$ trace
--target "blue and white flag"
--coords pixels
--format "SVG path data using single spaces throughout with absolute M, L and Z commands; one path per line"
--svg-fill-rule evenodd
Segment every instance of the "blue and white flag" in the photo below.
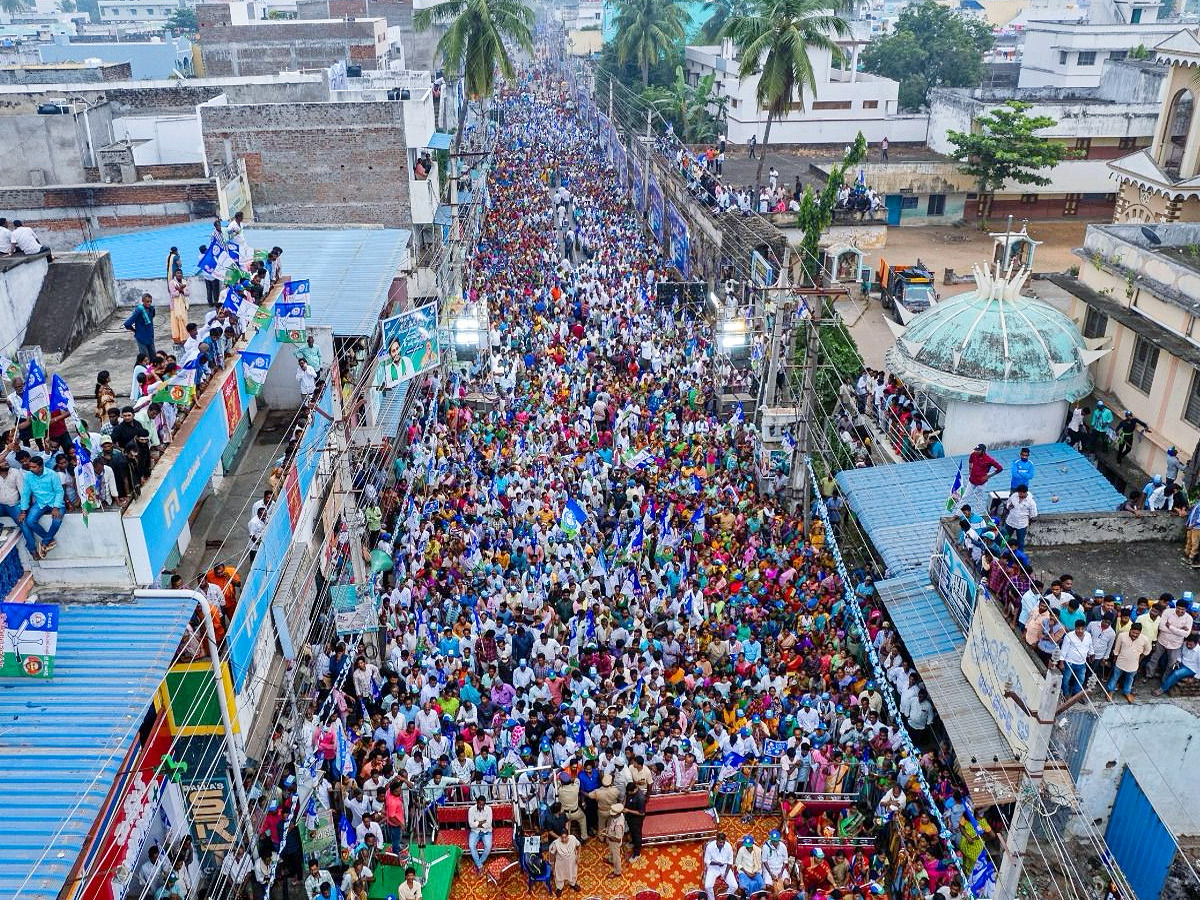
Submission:
M 573 499 L 568 499 L 564 505 L 559 524 L 561 530 L 569 537 L 574 538 L 580 529 L 587 521 L 587 514 L 579 504 Z
M 700 494 L 704 488 L 701 480 L 698 475 L 693 474 L 691 477 L 691 487 L 694 493 Z
M 742 401 L 739 401 L 734 410 L 730 420 L 730 425 L 735 428 L 744 422 L 744 413 Z
M 962 462 L 960 459 L 958 466 L 952 485 L 951 490 L 946 502 L 946 508 L 947 512 L 952 512 L 961 501 L 964 495 L 962 475 Z
M 336 732 L 336 744 L 335 769 L 341 776 L 354 776 L 356 772 L 355 762 L 345 730 L 339 721 Z
M 633 553 L 641 550 L 644 543 L 644 525 L 639 522 L 629 544 L 628 552 Z
M 977 897 L 991 897 L 994 891 L 997 873 L 996 868 L 985 849 L 977 859 L 968 879 L 972 893 Z
M 773 757 L 777 758 L 783 756 L 787 748 L 787 741 L 769 739 L 764 742 L 763 757 Z
M 50 398 L 50 411 L 67 411 L 73 418 L 78 418 L 74 400 L 68 385 L 60 375 L 54 374 L 51 381 Z
M 789 429 L 783 432 L 783 442 L 788 447 L 789 451 L 794 452 L 797 446 L 797 442 Z
M 701 504 L 691 517 L 688 525 L 694 528 L 698 523 L 703 523 L 706 510 L 705 504 Z

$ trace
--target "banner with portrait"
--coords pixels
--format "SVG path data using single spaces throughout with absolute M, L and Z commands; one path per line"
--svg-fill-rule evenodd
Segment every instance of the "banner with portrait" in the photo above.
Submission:
M 679 212 L 674 203 L 669 203 L 667 207 L 667 229 L 669 240 L 668 256 L 672 264 L 677 268 L 684 279 L 689 278 L 690 264 L 690 234 L 688 224 Z
M 617 179 L 623 194 L 628 190 L 629 180 L 627 166 L 627 154 L 623 146 L 622 147 L 619 143 L 615 145 L 615 164 Z
M 645 185 L 643 169 L 635 154 L 631 152 L 628 159 L 632 188 L 633 205 L 636 210 L 643 211 L 645 204 Z
M 440 346 L 438 334 L 437 303 L 435 302 L 388 318 L 381 322 L 381 346 L 377 357 L 375 383 L 378 388 L 391 389 L 416 376 L 437 367 L 439 362 Z
M 601 148 L 607 150 L 610 133 L 610 123 L 608 118 L 604 113 L 598 112 L 597 114 L 598 132 Z
M 664 240 L 664 207 L 663 194 L 656 178 L 651 174 L 648 181 L 647 190 L 648 216 L 649 226 L 655 238 L 661 246 Z

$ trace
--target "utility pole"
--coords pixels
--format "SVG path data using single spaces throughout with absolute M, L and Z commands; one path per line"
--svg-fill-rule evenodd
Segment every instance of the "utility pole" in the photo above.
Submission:
M 649 143 L 652 133 L 652 110 L 648 108 L 646 114 L 646 139 Z M 611 97 L 611 83 L 610 85 L 610 99 Z M 611 106 L 611 98 L 610 100 L 610 108 Z
M 776 387 L 785 329 L 785 322 L 792 305 L 791 298 L 787 290 L 790 282 L 790 260 L 791 248 L 789 244 L 785 249 L 780 275 L 775 286 L 764 285 L 759 291 L 764 295 L 772 289 L 780 292 L 783 298 L 776 304 L 775 317 L 769 344 L 767 369 L 760 396 L 762 401 L 759 418 L 760 423 L 765 421 L 766 408 L 774 406 L 776 397 Z
M 793 461 L 793 486 L 796 478 L 800 478 L 800 486 L 804 532 L 808 537 L 812 523 L 812 486 L 804 462 L 812 453 L 812 432 L 817 405 L 816 398 L 817 386 L 816 382 L 817 360 L 819 352 L 819 330 L 823 312 L 824 296 L 819 294 L 814 297 L 815 303 L 808 304 L 809 317 L 806 323 L 805 360 L 804 376 L 801 396 L 798 400 L 800 412 L 798 450 L 800 458 Z
M 1004 854 L 992 900 L 1015 900 L 1023 865 L 1023 860 L 1032 832 L 1032 827 L 1044 781 L 1044 772 L 1052 729 L 1059 709 L 1059 695 L 1062 677 L 1055 664 L 1057 656 L 1048 667 L 1040 691 L 1036 713 L 1031 713 L 1023 699 L 1011 689 L 1006 690 L 1005 695 L 1034 718 L 1024 762 L 1025 768 L 1006 841 Z
M 608 87 L 609 88 L 608 93 L 609 94 L 608 101 L 608 117 L 610 122 L 612 121 L 613 113 L 613 88 L 612 79 L 610 75 Z

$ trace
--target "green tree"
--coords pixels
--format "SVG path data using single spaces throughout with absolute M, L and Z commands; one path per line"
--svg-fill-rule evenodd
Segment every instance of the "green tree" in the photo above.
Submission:
M 986 23 L 930 0 L 903 8 L 891 34 L 871 42 L 862 55 L 863 68 L 868 72 L 899 81 L 899 104 L 902 109 L 916 110 L 927 104 L 930 90 L 937 87 L 975 87 L 980 83 L 983 72 L 983 54 L 993 46 L 992 32 Z
M 756 183 L 761 183 L 772 124 L 796 101 L 803 103 L 804 91 L 816 92 L 816 75 L 810 54 L 813 49 L 828 51 L 836 62 L 843 57 L 833 38 L 849 34 L 849 27 L 842 17 L 830 11 L 831 4 L 826 0 L 752 0 L 749 12 L 736 12 L 726 24 L 722 36 L 731 38 L 740 56 L 739 77 L 744 80 L 758 73 L 757 104 L 768 113 L 762 141 L 762 152 L 757 169 Z
M 653 85 L 642 93 L 643 98 L 662 118 L 673 126 L 675 132 L 685 144 L 712 143 L 717 138 L 720 118 L 727 98 L 714 95 L 715 73 L 710 73 L 699 79 L 695 85 L 688 84 L 682 66 L 677 66 L 674 81 L 666 87 Z M 715 106 L 717 110 L 715 116 L 711 108 Z
M 0 9 L 11 16 L 15 16 L 22 13 L 27 9 L 24 0 L 0 0 Z
M 459 126 L 456 138 L 456 154 L 460 147 L 463 136 L 467 102 L 472 99 L 484 100 L 493 93 L 497 69 L 506 79 L 513 79 L 516 74 L 509 48 L 532 53 L 534 12 L 520 0 L 447 0 L 437 5 L 420 10 L 414 15 L 414 24 L 418 30 L 427 30 L 438 25 L 448 26 L 437 43 L 437 50 L 449 72 L 461 73 L 464 84 L 463 101 L 458 118 Z
M 614 41 L 617 62 L 622 65 L 632 62 L 636 64 L 640 72 L 643 88 L 650 86 L 650 68 L 683 42 L 685 35 L 685 22 L 687 14 L 677 0 L 616 0 L 616 35 Z
M 806 283 L 816 285 L 818 276 L 819 246 L 821 235 L 832 224 L 838 193 L 844 185 L 846 171 L 866 158 L 867 144 L 863 134 L 859 132 L 854 142 L 846 151 L 841 161 L 831 168 L 826 184 L 819 194 L 814 195 L 810 187 L 806 187 L 800 203 L 800 210 L 797 215 L 797 224 L 803 233 L 800 249 Z
M 1026 113 L 1032 104 L 1015 101 L 1008 101 L 990 113 L 977 119 L 974 130 L 968 133 L 948 131 L 947 138 L 954 147 L 953 156 L 962 163 L 961 170 L 977 179 L 981 196 L 984 200 L 983 216 L 989 214 L 993 193 L 1010 180 L 1019 184 L 1046 185 L 1051 181 L 1043 172 L 1054 167 L 1068 155 L 1065 145 L 1035 133 L 1040 130 L 1056 125 L 1055 120 L 1048 116 L 1031 116 Z
M 178 7 L 173 10 L 165 27 L 177 34 L 197 35 L 198 31 L 198 24 L 195 7 Z
M 698 39 L 703 43 L 715 43 L 720 40 L 722 31 L 729 20 L 736 14 L 749 12 L 749 0 L 712 0 L 707 4 L 712 10 L 712 15 L 705 22 L 698 33 Z
M 71 13 L 76 11 L 76 5 L 74 0 L 60 0 L 59 4 L 59 9 L 64 13 Z

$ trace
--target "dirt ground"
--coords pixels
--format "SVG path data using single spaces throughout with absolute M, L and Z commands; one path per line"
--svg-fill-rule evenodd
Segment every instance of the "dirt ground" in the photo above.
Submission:
M 946 285 L 942 283 L 943 271 L 949 267 L 960 273 L 969 273 L 973 265 L 991 261 L 994 240 L 975 225 L 965 224 L 960 226 L 924 226 L 888 228 L 886 248 L 866 254 L 866 262 L 875 268 L 881 256 L 893 263 L 914 262 L 919 258 L 935 272 L 939 296 L 947 297 L 972 289 L 971 283 Z M 857 297 L 838 303 L 838 308 L 847 323 L 867 366 L 882 369 L 884 354 L 895 340 L 876 298 L 866 305 Z M 1034 272 L 1061 272 L 1079 263 L 1072 250 L 1082 245 L 1087 222 L 1033 222 L 1027 228 L 1032 238 L 1045 242 L 1035 249 Z M 993 224 L 992 229 L 1003 230 L 1003 224 Z

